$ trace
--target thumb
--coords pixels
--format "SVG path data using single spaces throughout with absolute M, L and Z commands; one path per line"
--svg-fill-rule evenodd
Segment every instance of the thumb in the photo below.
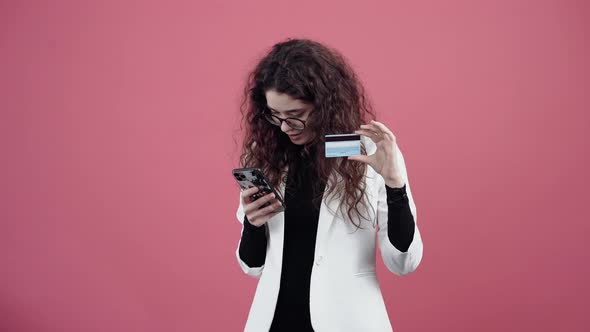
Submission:
M 351 156 L 347 157 L 348 160 L 352 160 L 362 162 L 368 164 L 369 162 L 369 157 L 365 155 L 353 155 L 355 156 Z

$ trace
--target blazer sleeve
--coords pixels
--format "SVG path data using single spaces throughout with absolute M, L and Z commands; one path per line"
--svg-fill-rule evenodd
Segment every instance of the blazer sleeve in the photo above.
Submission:
M 254 278 L 260 278 L 261 275 L 264 268 L 264 265 L 256 267 L 252 267 L 242 260 L 239 253 L 245 226 L 244 225 L 245 218 L 245 214 L 243 210 L 243 206 L 241 202 L 241 193 L 239 199 L 239 205 L 236 214 L 238 221 L 242 225 L 241 229 L 241 233 L 235 253 L 236 257 L 237 257 L 238 263 L 244 273 Z
M 378 198 L 377 209 L 378 237 L 379 247 L 383 261 L 387 268 L 393 273 L 400 276 L 406 275 L 416 270 L 423 256 L 423 245 L 417 221 L 416 206 L 412 195 L 404 160 L 401 150 L 397 146 L 397 160 L 401 174 L 405 183 L 407 196 L 411 212 L 414 222 L 414 232 L 412 241 L 407 251 L 403 252 L 397 249 L 391 242 L 388 236 L 388 213 L 387 190 L 383 177 L 377 174 Z

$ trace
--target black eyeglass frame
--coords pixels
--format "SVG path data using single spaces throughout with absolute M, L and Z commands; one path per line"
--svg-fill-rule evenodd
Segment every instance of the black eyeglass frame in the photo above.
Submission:
M 287 121 L 287 125 L 293 129 L 301 131 L 305 129 L 307 120 L 302 120 L 297 118 L 291 117 L 283 119 L 267 111 L 266 111 L 264 112 L 263 113 L 263 117 L 271 124 L 275 126 L 279 126 L 280 127 L 284 121 Z M 292 126 L 289 121 L 294 121 L 302 123 L 302 127 L 301 128 Z M 275 119 L 279 123 L 273 123 L 271 119 Z

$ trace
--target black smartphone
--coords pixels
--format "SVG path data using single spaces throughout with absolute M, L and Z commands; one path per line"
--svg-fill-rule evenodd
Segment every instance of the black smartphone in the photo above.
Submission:
M 258 199 L 263 196 L 270 193 L 274 193 L 276 198 L 282 205 L 275 211 L 280 212 L 285 211 L 286 207 L 283 199 L 275 188 L 273 188 L 268 180 L 264 175 L 261 169 L 257 168 L 239 168 L 232 170 L 232 173 L 242 190 L 254 187 L 258 187 L 259 191 L 250 197 L 254 200 Z M 271 204 L 270 202 L 266 202 L 261 208 L 265 207 Z

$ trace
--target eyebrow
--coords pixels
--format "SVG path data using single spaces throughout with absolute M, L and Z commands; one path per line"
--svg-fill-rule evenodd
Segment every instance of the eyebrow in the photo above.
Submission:
M 300 111 L 303 111 L 304 109 L 305 108 L 301 108 L 299 109 L 295 109 L 284 111 L 284 112 L 288 113 L 292 113 Z M 271 110 L 275 112 L 280 112 L 270 107 L 267 107 Z

